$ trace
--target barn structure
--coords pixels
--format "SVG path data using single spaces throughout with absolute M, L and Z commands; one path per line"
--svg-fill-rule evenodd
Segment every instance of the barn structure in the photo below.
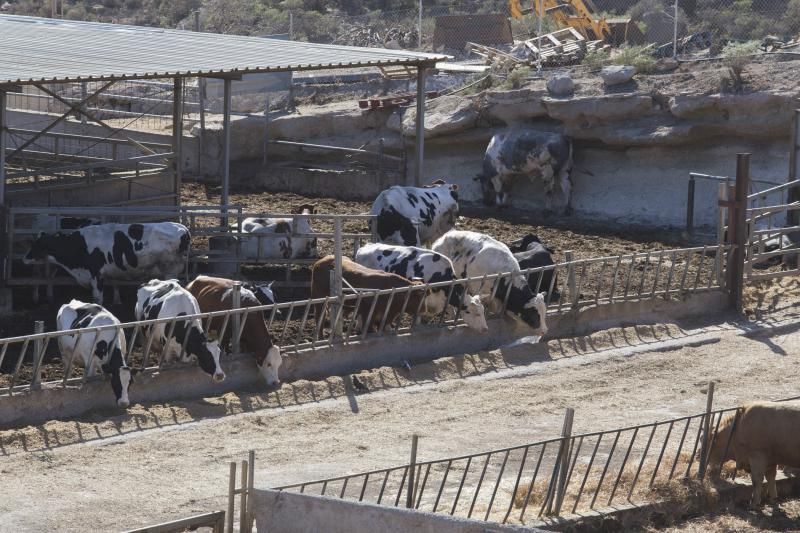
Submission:
M 56 207 L 62 205 L 179 205 L 184 162 L 182 140 L 185 84 L 189 78 L 223 80 L 221 203 L 227 206 L 230 177 L 231 84 L 246 74 L 398 66 L 417 72 L 417 131 L 413 166 L 416 179 L 422 175 L 424 134 L 425 71 L 447 56 L 384 49 L 326 45 L 273 39 L 16 16 L 0 15 L 0 174 L 0 215 L 5 223 L 0 247 L 4 287 L 8 278 L 11 251 L 8 236 L 8 211 L 15 206 Z M 127 134 L 125 120 L 111 121 L 89 105 L 110 87 L 125 80 L 163 81 L 172 84 L 171 142 L 145 142 Z M 11 98 L 33 98 L 29 91 L 59 104 L 55 113 L 49 108 L 21 124 L 12 120 Z M 65 130 L 64 124 L 77 121 L 94 125 L 97 135 L 87 135 Z M 127 189 L 127 197 L 109 202 L 108 190 Z M 108 146 L 107 154 L 89 156 L 86 148 L 101 145 Z

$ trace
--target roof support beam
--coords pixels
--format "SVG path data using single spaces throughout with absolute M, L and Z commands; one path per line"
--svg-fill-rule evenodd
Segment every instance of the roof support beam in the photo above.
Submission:
M 5 206 L 6 172 L 6 140 L 7 120 L 6 105 L 7 99 L 5 91 L 0 90 L 0 207 Z
M 421 186 L 423 177 L 424 145 L 424 131 L 425 99 L 426 95 L 425 86 L 425 67 L 417 66 L 417 87 L 416 110 L 415 165 L 415 179 L 414 183 L 417 187 Z
M 223 85 L 224 90 L 223 119 L 223 164 L 221 202 L 221 206 L 227 206 L 229 202 L 230 168 L 230 134 L 231 122 L 230 118 L 231 112 L 231 79 L 225 78 Z M 226 228 L 228 223 L 227 216 L 223 219 L 223 224 Z
M 61 102 L 71 107 L 78 113 L 101 126 L 113 134 L 120 134 L 127 142 L 148 155 L 155 155 L 156 152 L 148 148 L 137 141 L 121 133 L 122 128 L 114 128 L 109 125 L 86 110 L 80 107 L 73 106 L 59 95 L 51 91 L 41 84 L 34 84 L 37 88 Z M 97 91 L 89 98 L 93 97 L 106 88 L 116 82 L 111 82 L 106 85 Z M 81 106 L 83 102 L 76 105 Z
M 175 204 L 181 206 L 182 171 L 183 163 L 182 153 L 183 121 L 183 78 L 175 77 L 173 83 L 173 109 L 172 126 L 173 130 L 172 141 L 172 151 L 175 155 L 173 162 L 175 195 L 176 193 Z

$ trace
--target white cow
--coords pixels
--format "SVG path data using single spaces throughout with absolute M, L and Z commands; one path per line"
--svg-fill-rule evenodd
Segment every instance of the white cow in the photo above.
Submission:
M 96 333 L 91 331 L 81 334 L 58 336 L 58 344 L 62 359 L 66 363 L 70 361 L 87 369 L 87 376 L 95 375 L 99 369 L 111 377 L 111 384 L 118 406 L 124 408 L 130 404 L 128 392 L 130 385 L 133 381 L 133 372 L 127 365 L 125 360 L 126 344 L 124 333 L 121 329 L 107 329 Z M 61 331 L 113 325 L 119 325 L 120 321 L 102 306 L 73 299 L 68 304 L 62 305 L 57 314 L 57 329 Z
M 293 212 L 298 216 L 291 218 L 260 218 L 250 217 L 245 219 L 242 224 L 242 232 L 250 235 L 240 235 L 242 257 L 252 260 L 283 258 L 283 259 L 298 258 L 317 258 L 317 238 L 302 235 L 313 232 L 310 220 L 307 215 L 315 214 L 316 206 L 307 204 L 300 207 Z M 280 237 L 274 237 L 265 235 L 283 235 Z M 292 238 L 292 233 L 301 234 Z
M 436 251 L 450 258 L 454 266 L 455 274 L 461 278 L 481 277 L 487 274 L 512 273 L 511 278 L 505 277 L 500 279 L 498 288 L 495 294 L 495 305 L 502 304 L 508 293 L 507 311 L 518 316 L 535 330 L 535 334 L 543 336 L 547 334 L 545 292 L 534 295 L 513 254 L 506 245 L 484 234 L 468 231 L 450 231 L 436 241 L 431 248 Z M 487 304 L 490 297 L 494 283 L 482 283 L 479 279 L 468 283 L 468 290 L 473 294 L 480 294 Z
M 167 338 L 171 328 L 169 320 L 146 328 L 144 339 L 149 335 L 153 336 L 152 346 L 159 351 L 167 345 L 165 360 L 171 361 L 177 358 L 186 344 L 181 359 L 184 363 L 196 360 L 202 370 L 212 376 L 215 381 L 225 380 L 225 375 L 220 366 L 220 349 L 217 341 L 209 341 L 202 327 L 200 319 L 177 320 L 171 336 Z M 152 280 L 138 288 L 135 312 L 137 320 L 147 320 L 195 315 L 201 313 L 198 303 L 194 296 L 179 285 L 176 280 Z

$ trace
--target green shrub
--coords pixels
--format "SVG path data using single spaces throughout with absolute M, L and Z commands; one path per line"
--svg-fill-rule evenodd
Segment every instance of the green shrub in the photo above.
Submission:
M 518 89 L 522 87 L 526 82 L 530 74 L 531 70 L 529 67 L 517 67 L 509 72 L 506 79 L 506 86 L 512 89 Z
M 655 71 L 656 61 L 652 56 L 648 48 L 644 46 L 632 45 L 624 45 L 617 49 L 617 53 L 611 58 L 611 62 L 616 65 L 630 65 L 635 67 L 637 73 L 647 74 Z
M 601 50 L 594 50 L 587 52 L 582 61 L 582 64 L 586 66 L 591 70 L 600 70 L 604 66 L 610 64 L 610 55 L 607 51 Z
M 723 65 L 727 67 L 734 90 L 738 92 L 742 89 L 744 82 L 742 76 L 745 68 L 752 60 L 753 56 L 759 53 L 761 44 L 757 41 L 750 41 L 742 43 L 729 43 L 722 51 Z

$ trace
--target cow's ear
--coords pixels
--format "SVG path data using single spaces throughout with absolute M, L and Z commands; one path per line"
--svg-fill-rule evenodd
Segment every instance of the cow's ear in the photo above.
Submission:
M 452 184 L 451 183 L 450 188 L 453 191 L 457 191 L 459 188 L 460 187 L 456 184 Z

